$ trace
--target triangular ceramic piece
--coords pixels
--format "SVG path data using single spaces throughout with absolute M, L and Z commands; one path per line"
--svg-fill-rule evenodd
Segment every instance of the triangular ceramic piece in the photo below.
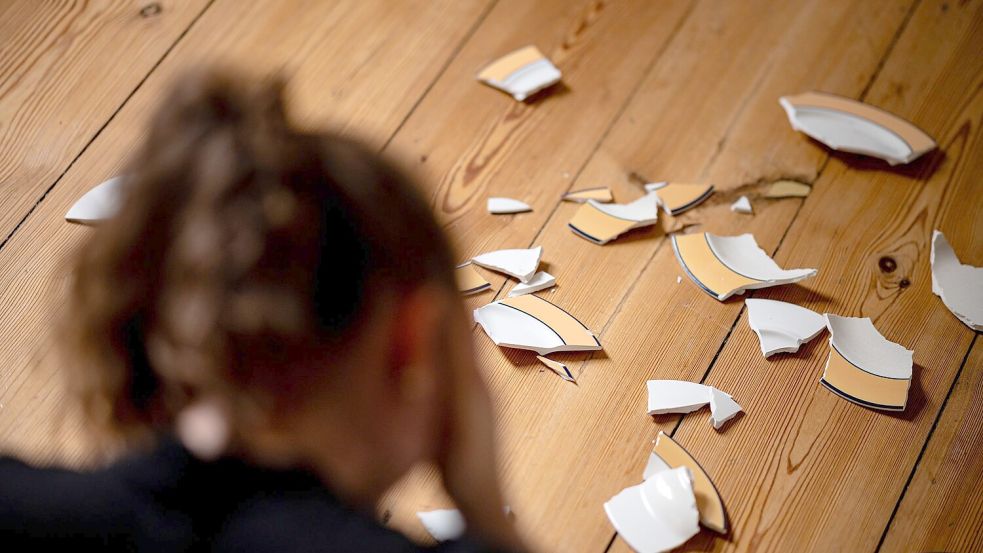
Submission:
M 567 225 L 578 235 L 592 242 L 602 245 L 630 230 L 652 225 L 657 221 L 658 213 L 658 197 L 653 193 L 649 193 L 644 196 L 628 204 L 602 204 L 590 199 L 580 207 Z
M 91 189 L 78 200 L 65 215 L 65 219 L 70 222 L 91 225 L 110 218 L 116 214 L 120 206 L 123 191 L 122 190 L 123 176 L 118 176 L 109 179 Z
M 650 192 L 655 192 L 659 198 L 659 202 L 667 213 L 675 216 L 702 203 L 712 195 L 714 187 L 710 185 L 661 182 L 645 184 L 645 189 Z
M 528 283 L 536 273 L 539 265 L 543 250 L 541 246 L 529 249 L 508 249 L 494 251 L 482 254 L 472 258 L 472 262 L 488 269 L 515 277 L 524 283 Z
M 766 358 L 776 353 L 789 353 L 798 351 L 799 347 L 819 335 L 826 327 L 826 321 L 822 315 L 803 307 L 790 303 L 772 300 L 748 298 L 744 301 L 748 309 L 748 324 L 758 336 L 762 353 Z
M 519 101 L 523 101 L 538 92 L 559 82 L 561 78 L 561 72 L 534 46 L 528 46 L 512 52 L 494 61 L 479 72 L 478 79 L 482 82 L 509 94 Z
M 710 387 L 702 384 L 687 381 L 673 380 L 648 380 L 647 384 L 648 396 L 648 414 L 653 415 L 673 413 L 689 413 L 697 410 L 708 404 L 710 400 Z
M 771 184 L 765 194 L 766 198 L 776 199 L 794 197 L 807 197 L 811 191 L 811 187 L 806 184 L 789 180 L 780 180 Z
M 490 214 L 512 214 L 532 211 L 532 207 L 524 202 L 510 198 L 498 197 L 492 197 L 487 200 L 487 209 Z
M 555 277 L 544 271 L 539 271 L 532 277 L 528 283 L 522 283 L 516 284 L 508 294 L 509 297 L 514 297 L 539 291 L 550 288 L 556 284 Z
M 467 262 L 456 267 L 455 272 L 455 277 L 458 289 L 463 295 L 471 295 L 490 289 L 490 283 L 479 274 L 471 262 Z
M 460 538 L 464 535 L 466 528 L 466 523 L 461 513 L 456 509 L 442 509 L 438 510 L 416 512 L 417 516 L 429 534 L 438 542 L 444 542 Z
M 821 92 L 808 92 L 801 94 L 781 97 L 779 101 L 784 109 L 793 128 L 836 150 L 866 155 L 882 159 L 893 165 L 909 163 L 937 146 L 932 138 L 913 124 L 895 115 L 876 107 L 849 98 Z
M 716 430 L 720 430 L 724 425 L 728 421 L 742 411 L 741 406 L 735 402 L 731 396 L 713 387 L 710 387 L 710 397 L 711 423 Z
M 584 189 L 568 193 L 562 197 L 562 200 L 577 203 L 584 203 L 589 200 L 593 200 L 599 203 L 609 203 L 613 201 L 613 195 L 609 187 L 599 187 L 598 188 Z
M 932 289 L 934 294 L 940 297 L 947 308 L 961 321 L 975 331 L 983 331 L 983 267 L 976 267 L 961 263 L 955 252 L 942 233 L 935 229 L 933 233 L 931 251 Z
M 730 207 L 731 211 L 746 214 L 753 214 L 753 209 L 749 200 L 746 196 L 740 196 Z
M 727 518 L 723 503 L 712 481 L 697 461 L 681 446 L 664 433 L 660 431 L 657 436 L 653 452 L 664 463 L 671 468 L 688 467 L 693 477 L 693 488 L 699 513 L 700 522 L 703 526 L 726 535 L 728 526 Z
M 869 318 L 856 318 L 825 314 L 826 323 L 831 335 L 829 355 L 821 383 L 838 395 L 850 401 L 869 408 L 894 411 L 904 411 L 912 374 L 913 352 L 884 338 L 876 329 Z
M 541 355 L 563 351 L 585 351 L 600 350 L 601 346 L 594 334 L 586 326 L 564 310 L 538 296 L 530 294 L 511 298 L 506 298 L 486 305 L 474 311 L 474 319 L 498 346 L 531 350 Z
M 693 476 L 686 466 L 674 469 L 661 471 L 653 475 L 641 484 L 624 489 L 604 504 L 605 513 L 618 533 L 636 553 L 656 553 L 670 550 L 684 543 L 699 531 L 699 513 L 697 508 Z
M 572 373 L 566 365 L 557 361 L 555 361 L 543 356 L 537 356 L 537 359 L 548 368 L 563 379 L 567 381 L 575 383 L 576 380 Z
M 717 236 L 706 232 L 688 235 L 672 234 L 672 244 L 678 261 L 688 276 L 704 291 L 722 302 L 734 294 L 742 294 L 746 291 L 797 282 L 815 276 L 817 269 L 782 269 L 759 247 L 751 234 L 729 237 Z

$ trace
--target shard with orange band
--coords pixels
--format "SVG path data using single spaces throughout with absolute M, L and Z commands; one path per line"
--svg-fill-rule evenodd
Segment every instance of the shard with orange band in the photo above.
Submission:
M 656 193 L 664 210 L 671 215 L 675 216 L 702 203 L 711 196 L 714 190 L 713 185 L 658 182 L 644 185 L 647 191 Z
M 486 305 L 474 311 L 474 318 L 496 345 L 512 348 L 531 350 L 542 356 L 555 352 L 600 350 L 601 346 L 593 332 L 577 319 L 559 307 L 540 297 L 530 294 L 506 298 Z
M 601 246 L 632 229 L 653 225 L 657 221 L 658 213 L 658 197 L 652 192 L 628 204 L 603 204 L 593 200 L 589 200 L 580 207 L 567 225 L 578 235 Z

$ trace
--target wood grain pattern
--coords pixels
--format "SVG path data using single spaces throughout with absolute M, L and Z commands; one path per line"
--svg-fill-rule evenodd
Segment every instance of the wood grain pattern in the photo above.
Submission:
M 880 552 L 929 551 L 969 552 L 979 549 L 980 529 L 983 525 L 983 498 L 979 492 L 983 474 L 983 458 L 979 454 L 983 449 L 983 343 L 977 337 L 923 455 L 913 479 L 907 488 L 902 502 L 890 525 Z
M 585 364 L 586 354 L 558 356 L 579 374 L 576 388 L 540 370 L 532 354 L 496 349 L 479 330 L 475 337 L 501 412 L 503 465 L 517 522 L 550 549 L 602 550 L 612 535 L 600 504 L 623 487 L 638 480 L 654 431 L 644 415 L 644 380 L 658 376 L 700 378 L 738 311 L 739 303 L 718 304 L 687 283 L 676 285 L 677 265 L 658 230 L 636 232 L 602 248 L 573 235 L 565 226 L 577 206 L 556 203 L 556 193 L 545 206 L 553 212 L 542 233 L 530 236 L 525 224 L 544 208 L 507 222 L 481 214 L 480 205 L 451 229 L 467 251 L 510 245 L 543 244 L 550 272 L 558 277 L 558 287 L 542 294 L 579 317 L 591 328 L 600 332 L 605 351 Z M 826 155 L 790 130 L 776 99 L 789 89 L 820 88 L 858 96 L 869 82 L 907 11 L 907 2 L 858 12 L 853 3 L 801 3 L 776 10 L 771 3 L 707 3 L 696 7 L 570 189 L 611 184 L 621 202 L 640 196 L 640 186 L 627 177 L 635 171 L 656 179 L 697 180 L 710 173 L 723 191 L 697 214 L 712 230 L 764 232 L 766 248 L 774 248 L 798 207 L 799 200 L 761 202 L 754 218 L 732 214 L 727 207 L 733 188 L 756 197 L 757 182 L 789 175 L 813 179 Z M 384 507 L 400 529 L 420 529 L 412 512 L 446 505 L 439 492 L 418 482 L 431 475 L 425 473 Z M 488 188 L 527 201 L 540 194 L 541 180 L 496 178 Z M 751 140 L 789 151 L 779 157 L 739 155 Z M 823 64 L 831 54 L 849 60 L 834 71 L 809 73 L 801 65 Z M 755 58 L 774 56 L 770 69 L 752 70 Z M 747 58 L 733 67 L 728 52 L 743 52 Z M 646 291 L 631 294 L 631 306 L 621 302 L 634 287 Z M 676 422 L 674 417 L 660 417 L 660 424 Z M 827 44 L 835 39 L 836 51 L 831 53 Z
M 0 243 L 4 240 L 155 65 L 207 4 L 206 0 L 141 2 L 119 0 L 88 2 L 37 2 L 33 0 L 19 0 L 0 3 L 0 184 Z
M 257 74 L 287 67 L 298 85 L 290 91 L 300 119 L 307 124 L 330 125 L 358 134 L 381 149 L 486 10 L 488 1 L 405 2 L 397 5 L 384 0 L 322 3 L 269 1 L 247 3 L 225 0 L 214 3 L 192 30 L 110 124 L 0 252 L 0 331 L 5 338 L 0 346 L 0 441 L 5 449 L 35 460 L 55 458 L 75 465 L 92 459 L 93 452 L 74 414 L 66 410 L 49 328 L 52 315 L 59 313 L 68 274 L 63 262 L 88 233 L 88 229 L 63 222 L 62 216 L 73 202 L 91 186 L 118 172 L 126 156 L 141 140 L 144 119 L 153 109 L 172 80 L 189 67 L 209 62 L 245 66 Z
M 733 531 L 724 541 L 702 534 L 688 545 L 693 549 L 781 551 L 796 550 L 874 550 L 974 335 L 932 295 L 928 258 L 933 227 L 952 234 L 959 251 L 978 252 L 983 248 L 983 232 L 978 219 L 983 199 L 976 191 L 983 162 L 973 154 L 981 148 L 983 61 L 970 53 L 982 38 L 980 2 L 942 9 L 943 2 L 920 3 L 868 94 L 869 101 L 908 118 L 938 138 L 944 152 L 899 171 L 855 156 L 836 155 L 816 183 L 775 258 L 781 265 L 820 267 L 819 276 L 801 285 L 770 290 L 755 296 L 792 301 L 821 312 L 870 317 L 884 336 L 915 351 L 915 374 L 906 412 L 895 415 L 861 408 L 834 395 L 817 384 L 826 359 L 826 339 L 815 340 L 797 354 L 766 362 L 760 357 L 757 340 L 741 316 L 706 381 L 732 394 L 748 413 L 718 435 L 697 417 L 685 417 L 675 436 L 710 472 L 729 510 Z

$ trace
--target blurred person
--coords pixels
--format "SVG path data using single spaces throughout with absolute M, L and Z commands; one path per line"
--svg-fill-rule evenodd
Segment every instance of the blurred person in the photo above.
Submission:
M 471 326 L 453 280 L 453 254 L 429 207 L 408 177 L 391 162 L 354 141 L 330 133 L 302 131 L 287 118 L 281 81 L 247 81 L 230 72 L 210 71 L 185 77 L 162 103 L 143 144 L 129 164 L 120 212 L 95 230 L 79 251 L 61 338 L 72 395 L 82 406 L 88 426 L 127 445 L 128 455 L 106 468 L 84 472 L 32 467 L 11 458 L 0 459 L 0 541 L 5 549 L 88 546 L 135 551 L 235 550 L 240 551 L 427 551 L 377 522 L 372 514 L 382 494 L 418 462 L 435 461 L 446 489 L 467 521 L 467 536 L 429 549 L 436 551 L 520 551 L 524 547 L 506 515 L 496 471 L 492 407 L 472 354 Z

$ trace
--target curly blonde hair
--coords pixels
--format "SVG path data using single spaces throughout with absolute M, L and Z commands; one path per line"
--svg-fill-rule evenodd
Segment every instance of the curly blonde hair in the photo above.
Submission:
M 312 341 L 342 347 L 350 333 L 357 333 L 374 291 L 386 286 L 399 292 L 433 280 L 453 288 L 451 251 L 446 238 L 410 179 L 390 162 L 356 142 L 331 134 L 300 131 L 286 117 L 282 80 L 249 81 L 225 71 L 210 71 L 182 78 L 157 112 L 145 141 L 124 174 L 124 197 L 118 215 L 101 225 L 79 251 L 63 339 L 72 389 L 93 426 L 111 437 L 133 438 L 169 432 L 179 411 L 202 394 L 220 395 L 245 417 L 251 410 L 275 409 L 301 394 L 312 376 L 309 364 L 292 363 Z

